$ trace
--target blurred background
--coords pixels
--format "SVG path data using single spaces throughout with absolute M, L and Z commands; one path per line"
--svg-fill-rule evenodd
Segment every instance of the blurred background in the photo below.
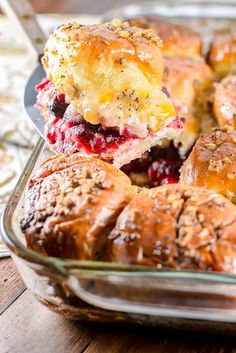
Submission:
M 30 0 L 36 12 L 41 13 L 76 13 L 99 14 L 103 14 L 107 11 L 121 6 L 133 3 L 146 3 L 151 1 L 149 0 Z M 222 3 L 226 2 L 227 3 L 236 4 L 236 0 L 221 0 Z M 212 2 L 214 4 L 220 1 L 218 0 L 208 0 L 208 2 Z M 191 2 L 191 0 L 186 0 L 186 2 Z M 157 5 L 158 4 L 159 0 L 156 0 Z
M 111 9 L 127 4 L 134 3 L 135 0 L 92 0 L 94 1 L 88 0 L 30 0 L 36 12 L 43 13 L 51 12 L 52 13 L 75 13 L 102 14 Z M 135 2 L 144 3 L 149 0 L 140 0 Z

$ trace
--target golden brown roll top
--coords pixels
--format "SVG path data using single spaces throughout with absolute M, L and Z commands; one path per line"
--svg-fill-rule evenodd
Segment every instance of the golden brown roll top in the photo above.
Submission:
M 202 45 L 200 36 L 198 32 L 192 30 L 188 27 L 174 24 L 163 19 L 150 16 L 146 16 L 138 18 L 130 19 L 129 22 L 131 26 L 140 27 L 146 29 L 150 28 L 155 29 L 158 35 L 163 41 L 163 53 L 168 56 L 181 56 L 198 57 L 201 53 L 201 49 Z
M 224 32 L 222 33 L 218 33 L 214 38 L 211 44 L 208 55 L 208 61 L 211 66 L 216 73 L 221 77 L 223 77 L 229 74 L 236 74 L 236 33 L 228 32 Z
M 48 78 L 53 81 L 55 87 L 59 93 L 65 94 L 66 100 L 74 105 L 76 111 L 83 116 L 85 120 L 92 124 L 102 124 L 104 128 L 116 127 L 121 130 L 128 127 L 134 133 L 138 133 L 139 124 L 143 124 L 143 130 L 148 129 L 153 133 L 159 131 L 165 124 L 167 120 L 176 115 L 171 101 L 162 91 L 163 62 L 160 39 L 152 29 L 144 30 L 134 27 L 130 27 L 128 23 L 116 20 L 111 23 L 82 26 L 76 22 L 61 26 L 51 35 L 45 47 L 45 54 L 42 60 Z
M 193 148 L 188 158 L 184 163 L 180 171 L 180 182 L 186 185 L 206 187 L 224 195 L 233 202 L 236 202 L 236 132 L 231 129 L 233 128 L 226 128 L 222 130 L 216 129 L 211 133 L 206 134 L 199 138 L 199 139 Z
M 82 157 L 77 153 L 70 156 L 60 155 L 45 162 L 35 174 L 31 177 L 26 194 L 24 209 L 24 218 L 21 224 L 22 230 L 25 234 L 28 246 L 35 250 L 45 254 L 64 258 L 87 259 L 96 259 L 102 250 L 108 232 L 115 223 L 117 216 L 130 199 L 132 192 L 129 178 L 118 169 L 100 160 L 87 157 Z
M 216 117 L 220 127 L 223 128 L 227 125 L 231 126 L 236 131 L 236 75 L 226 76 L 221 82 L 215 84 L 215 90 L 213 104 L 214 113 Z
M 154 266 L 158 268 L 167 268 L 222 271 L 227 272 L 236 272 L 235 260 L 236 252 L 236 207 L 221 195 L 215 194 L 202 188 L 190 187 L 173 184 L 155 188 L 134 197 L 119 216 L 115 227 L 109 235 L 108 257 L 111 261 L 121 263 Z

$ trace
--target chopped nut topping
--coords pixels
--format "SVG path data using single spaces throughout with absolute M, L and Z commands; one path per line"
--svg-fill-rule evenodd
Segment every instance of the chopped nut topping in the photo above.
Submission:
M 216 147 L 216 144 L 212 143 L 209 143 L 205 144 L 205 146 L 209 151 L 213 151 Z
M 232 164 L 232 160 L 231 160 L 227 157 L 226 157 L 222 159 L 222 162 L 225 164 Z
M 182 205 L 184 201 L 181 199 L 182 200 L 177 200 L 173 201 L 172 206 L 173 209 L 175 209 L 179 207 L 181 207 L 181 205 Z
M 192 193 L 192 191 L 191 190 L 187 190 L 184 192 L 184 196 L 187 197 L 191 197 Z
M 209 230 L 207 228 L 203 228 L 203 230 L 199 233 L 199 237 L 204 237 L 209 235 Z
M 236 203 L 236 193 L 232 191 L 227 189 L 225 194 L 228 199 L 233 203 Z
M 197 211 L 197 207 L 195 206 L 187 206 L 186 209 L 187 212 L 194 213 Z
M 133 38 L 138 38 L 142 37 L 142 34 L 144 34 L 140 31 L 136 32 L 135 32 L 133 36 L 135 37 Z
M 161 46 L 163 45 L 163 42 L 160 37 L 156 36 L 154 37 L 152 37 L 151 40 Z
M 203 213 L 202 215 L 201 212 L 198 216 L 198 218 L 201 223 L 205 221 L 205 217 Z
M 122 23 L 122 21 L 118 19 L 113 19 L 112 21 L 112 25 L 115 27 L 121 27 Z
M 215 136 L 218 140 L 221 136 L 221 132 L 220 131 L 216 131 L 215 134 Z
M 131 36 L 130 35 L 128 31 L 121 31 L 120 30 L 119 35 L 121 38 L 127 39 Z
M 210 160 L 208 170 L 210 171 L 219 173 L 224 166 L 222 162 L 222 160 L 216 160 L 218 161 Z
M 229 125 L 227 125 L 223 127 L 222 130 L 223 132 L 227 132 L 228 133 L 233 131 L 233 127 Z
M 172 194 L 168 196 L 167 201 L 167 202 L 171 203 L 179 198 L 179 196 L 175 194 Z
M 227 178 L 233 180 L 235 177 L 236 176 L 232 173 L 228 173 L 227 176 Z
M 58 215 L 61 215 L 61 217 L 64 213 L 64 208 L 63 207 L 59 207 L 57 211 Z

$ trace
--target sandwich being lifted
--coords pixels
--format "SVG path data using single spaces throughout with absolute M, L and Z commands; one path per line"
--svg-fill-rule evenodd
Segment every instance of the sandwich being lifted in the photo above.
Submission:
M 45 47 L 45 53 L 42 61 L 47 77 L 36 87 L 38 94 L 36 105 L 40 110 L 46 122 L 45 133 L 48 141 L 56 152 L 62 152 L 70 154 L 78 151 L 83 154 L 92 155 L 104 160 L 113 162 L 118 168 L 139 157 L 155 145 L 161 145 L 164 141 L 176 138 L 179 134 L 183 126 L 183 119 L 176 116 L 175 109 L 167 89 L 163 85 L 163 62 L 161 46 L 161 41 L 154 30 L 132 27 L 126 22 L 116 20 L 111 23 L 83 26 L 75 22 L 58 27 L 50 37 Z

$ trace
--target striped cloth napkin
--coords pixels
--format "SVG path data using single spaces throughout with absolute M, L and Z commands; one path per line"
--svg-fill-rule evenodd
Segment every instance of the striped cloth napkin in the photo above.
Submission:
M 38 137 L 26 114 L 22 105 L 22 100 L 25 84 L 36 63 L 34 54 L 30 52 L 25 43 L 24 38 L 16 36 L 16 30 L 11 22 L 4 16 L 0 14 L 0 115 L 0 209 L 0 216 L 22 170 Z M 97 17 L 83 15 L 78 17 L 65 15 L 39 15 L 39 21 L 44 31 L 48 34 L 57 26 L 76 17 L 80 23 L 90 23 L 99 21 Z M 9 256 L 9 252 L 2 240 L 0 235 L 0 258 Z

